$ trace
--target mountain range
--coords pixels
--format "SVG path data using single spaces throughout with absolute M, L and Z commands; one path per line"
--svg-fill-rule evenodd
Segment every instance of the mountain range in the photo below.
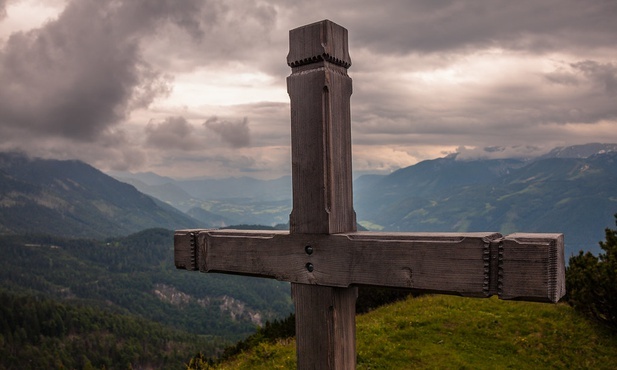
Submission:
M 354 205 L 359 223 L 370 230 L 399 231 L 497 231 L 505 234 L 515 232 L 561 232 L 565 234 L 567 255 L 576 253 L 580 250 L 599 251 L 598 241 L 602 240 L 604 228 L 614 225 L 613 215 L 617 212 L 617 144 L 593 144 L 557 148 L 538 158 L 461 159 L 454 155 L 420 162 L 387 175 L 363 175 L 354 180 Z M 0 233 L 46 233 L 55 235 L 100 238 L 128 234 L 152 227 L 172 229 L 200 227 L 221 227 L 240 224 L 283 225 L 287 223 L 291 207 L 291 177 L 261 180 L 248 177 L 219 179 L 189 179 L 177 180 L 151 173 L 111 172 L 115 179 L 82 162 L 35 159 L 13 153 L 0 154 Z
M 0 234 L 34 233 L 99 239 L 112 236 L 125 235 L 149 228 L 160 227 L 171 229 L 197 227 L 199 222 L 165 203 L 138 191 L 131 185 L 121 182 L 82 162 L 73 160 L 66 161 L 31 158 L 18 153 L 0 153 Z
M 427 161 L 397 171 L 385 177 L 370 179 L 370 183 L 358 186 L 355 195 L 358 218 L 366 227 L 394 231 L 450 231 L 454 232 L 497 231 L 506 234 L 517 232 L 549 232 L 564 233 L 567 256 L 582 250 L 599 252 L 598 241 L 603 240 L 604 229 L 614 224 L 613 215 L 617 213 L 617 151 L 606 151 L 585 157 L 547 156 L 533 160 L 501 159 L 462 161 L 454 156 Z
M 598 241 L 603 240 L 604 228 L 614 225 L 613 215 L 617 212 L 617 144 L 592 143 L 583 145 L 559 147 L 537 158 L 462 159 L 455 155 L 420 162 L 387 175 L 363 175 L 354 180 L 354 205 L 359 223 L 371 230 L 398 231 L 498 231 L 505 234 L 515 232 L 560 232 L 565 234 L 567 256 L 582 250 L 599 252 Z M 149 173 L 115 173 L 116 178 L 129 182 L 141 191 L 156 197 L 200 220 L 204 226 L 215 227 L 238 223 L 273 225 L 286 223 L 291 209 L 291 178 L 287 177 L 267 181 L 248 178 L 174 180 Z M 500 152 L 494 148 L 493 154 Z
M 270 225 L 287 223 L 291 207 L 291 176 L 286 176 L 270 180 L 262 180 L 249 177 L 235 177 L 220 179 L 204 178 L 177 180 L 151 173 L 109 172 L 114 178 L 132 185 L 141 192 L 148 194 L 165 202 L 184 212 L 200 221 L 203 227 L 222 227 L 235 224 L 255 224 Z

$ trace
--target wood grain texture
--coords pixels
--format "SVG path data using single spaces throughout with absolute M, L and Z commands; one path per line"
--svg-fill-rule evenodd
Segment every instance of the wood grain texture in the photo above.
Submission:
M 301 66 L 293 68 L 292 73 L 287 79 L 287 84 L 291 107 L 291 130 L 293 209 L 290 218 L 290 231 L 300 233 L 319 233 L 326 234 L 351 231 L 356 229 L 356 218 L 353 209 L 350 99 L 352 92 L 352 82 L 348 75 L 345 67 L 317 58 L 324 49 L 343 55 L 336 43 L 346 39 L 346 31 L 340 26 L 334 27 L 330 21 L 324 21 L 324 25 L 315 24 L 291 31 L 292 40 L 290 54 L 305 57 L 313 52 L 318 61 L 313 62 L 304 62 Z M 326 37 L 319 32 L 332 28 L 338 32 L 326 32 Z M 323 45 L 319 42 L 324 36 L 328 42 Z M 303 37 L 318 37 L 317 41 L 312 38 L 303 39 Z M 340 37 L 330 37 L 333 33 Z
M 556 302 L 566 293 L 565 282 L 564 239 L 562 234 L 543 234 L 515 233 L 504 238 L 500 265 L 500 296 L 506 299 L 512 299 L 532 301 L 543 301 Z
M 301 284 L 292 284 L 292 295 L 296 311 L 296 335 L 298 355 L 298 369 L 354 369 L 356 364 L 355 343 L 355 304 L 357 297 L 357 288 L 335 288 Z M 298 323 L 298 316 L 303 319 Z
M 347 29 L 326 20 L 290 31 L 290 49 L 287 62 L 292 68 L 292 73 L 287 79 L 288 92 L 290 97 L 293 207 L 290 217 L 290 232 L 292 236 L 301 238 L 305 235 L 320 235 L 356 231 L 356 219 L 353 207 L 351 148 L 351 130 L 350 97 L 352 93 L 352 83 L 346 71 L 350 64 L 347 41 Z M 297 356 L 299 369 L 355 369 L 355 312 L 356 288 L 339 288 L 328 286 L 306 285 L 291 282 L 296 310 Z M 303 268 L 308 272 L 312 267 L 303 257 L 288 260 L 284 257 L 285 251 L 274 252 L 278 257 L 264 261 L 253 255 L 253 261 L 269 269 L 274 268 L 271 262 L 292 264 L 296 272 L 288 271 L 293 276 Z M 300 245 L 296 248 L 288 246 L 287 250 L 293 249 L 305 254 L 305 245 Z M 211 263 L 207 257 L 206 266 Z
M 518 299 L 549 302 L 557 302 L 565 293 L 565 279 L 563 253 L 563 234 L 514 234 L 504 237 L 498 233 L 390 233 L 356 232 L 327 235 L 319 234 L 291 234 L 286 231 L 205 230 L 197 232 L 190 230 L 196 237 L 198 252 L 198 269 L 203 272 L 221 272 L 273 278 L 294 283 L 338 287 L 363 285 L 404 288 L 430 292 L 476 297 L 488 297 L 496 294 L 502 299 Z

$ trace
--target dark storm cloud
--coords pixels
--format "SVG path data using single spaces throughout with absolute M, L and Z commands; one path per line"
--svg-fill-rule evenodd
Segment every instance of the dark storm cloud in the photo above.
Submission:
M 0 54 L 0 79 L 2 83 L 0 90 L 0 121 L 5 132 L 42 136 L 66 137 L 78 140 L 94 141 L 126 118 L 132 110 L 148 106 L 156 97 L 166 95 L 170 90 L 170 77 L 158 71 L 142 57 L 139 43 L 140 38 L 156 29 L 158 25 L 166 21 L 175 22 L 181 27 L 196 35 L 200 33 L 198 20 L 193 19 L 198 1 L 182 1 L 182 6 L 170 1 L 128 1 L 124 2 L 81 0 L 70 2 L 56 20 L 46 23 L 42 28 L 12 34 Z M 4 140 L 12 139 L 5 135 Z
M 248 119 L 245 117 L 241 120 L 234 122 L 225 120 L 221 120 L 217 117 L 212 117 L 204 122 L 204 126 L 216 133 L 226 143 L 235 148 L 237 148 L 249 146 L 250 142 L 250 130 L 248 124 Z

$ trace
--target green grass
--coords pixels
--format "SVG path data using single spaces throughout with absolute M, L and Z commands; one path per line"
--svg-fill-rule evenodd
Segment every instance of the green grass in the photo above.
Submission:
M 617 369 L 617 335 L 609 333 L 576 312 L 566 304 L 555 305 L 523 302 L 503 301 L 496 299 L 475 299 L 446 296 L 425 296 L 390 305 L 357 317 L 357 369 L 364 369 L 566 369 Z M 233 361 L 220 365 L 218 369 L 295 369 L 295 341 L 288 340 L 277 344 L 262 344 L 250 352 L 241 354 Z

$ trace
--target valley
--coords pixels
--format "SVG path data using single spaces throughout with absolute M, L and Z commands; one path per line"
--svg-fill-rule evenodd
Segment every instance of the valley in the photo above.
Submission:
M 106 343 L 105 351 L 132 363 L 165 362 L 165 358 L 153 357 L 152 346 L 161 346 L 161 354 L 172 342 L 181 350 L 173 355 L 187 360 L 194 356 L 195 347 L 186 343 L 197 343 L 203 355 L 216 357 L 228 346 L 248 336 L 267 323 L 285 318 L 294 310 L 288 284 L 272 280 L 217 274 L 194 274 L 176 270 L 173 261 L 173 230 L 189 228 L 241 228 L 286 229 L 291 208 L 291 177 L 262 180 L 247 177 L 222 179 L 172 179 L 152 174 L 111 173 L 112 177 L 82 162 L 37 159 L 14 153 L 0 153 L 0 292 L 10 300 L 31 307 L 38 326 L 28 326 L 22 317 L 2 323 L 4 343 L 31 349 L 27 351 L 13 351 L 11 363 L 17 364 L 32 353 L 48 356 L 41 344 L 61 342 L 72 336 Z M 519 231 L 565 233 L 566 260 L 580 250 L 598 253 L 604 228 L 612 225 L 617 208 L 617 144 L 590 144 L 584 146 L 559 148 L 539 158 L 460 159 L 455 155 L 424 161 L 386 175 L 363 175 L 354 180 L 354 204 L 360 229 L 388 231 L 450 231 L 455 232 L 496 231 L 506 234 Z M 61 339 L 27 333 L 44 327 L 44 314 L 51 305 L 86 322 L 97 321 L 99 330 L 86 335 L 82 326 L 69 324 L 68 315 L 60 321 L 70 329 L 60 331 Z M 133 340 L 144 343 L 129 350 L 121 346 L 112 346 L 108 335 L 118 335 L 117 326 L 134 325 L 134 320 L 142 322 L 162 338 L 157 344 L 147 344 L 139 333 Z M 89 354 L 88 360 L 100 367 L 111 362 L 110 358 Z M 370 300 L 384 293 L 366 291 L 359 301 Z M 129 360 L 121 351 L 130 351 L 141 360 Z M 71 356 L 68 351 L 60 357 L 67 365 Z M 83 351 L 83 343 L 75 342 L 75 351 Z

